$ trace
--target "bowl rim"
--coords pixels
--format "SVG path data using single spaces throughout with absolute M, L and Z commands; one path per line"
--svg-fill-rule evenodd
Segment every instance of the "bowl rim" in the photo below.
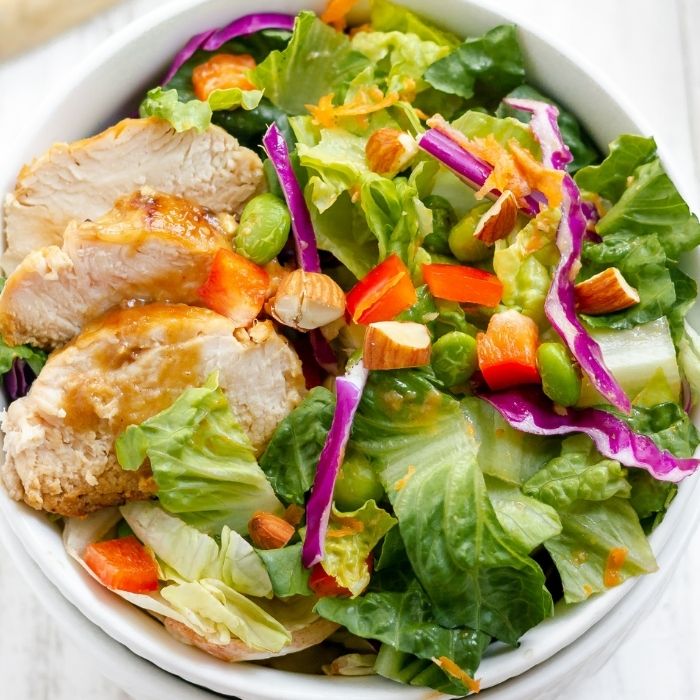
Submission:
M 88 618 L 112 637 L 165 670 L 219 692 L 237 692 L 252 698 L 272 698 L 276 695 L 259 694 L 262 687 L 276 679 L 282 682 L 290 677 L 290 673 L 246 664 L 238 664 L 234 673 L 231 666 L 214 661 L 228 670 L 229 681 L 223 683 L 219 673 L 216 680 L 208 677 L 211 665 L 202 663 L 203 653 L 173 641 L 182 653 L 169 657 L 171 646 L 159 639 L 161 650 L 135 637 L 128 625 L 115 625 L 114 616 L 109 611 L 118 609 L 116 598 L 79 572 L 78 579 L 84 586 L 65 578 L 67 563 L 76 575 L 80 570 L 72 561 L 49 555 L 43 550 L 48 526 L 56 537 L 56 532 L 43 515 L 12 501 L 3 490 L 0 499 L 0 510 L 29 553 L 52 583 Z M 630 580 L 617 588 L 568 609 L 558 605 L 557 615 L 525 634 L 520 649 L 498 652 L 485 659 L 478 672 L 485 677 L 484 687 L 501 683 L 544 662 L 578 639 L 610 612 L 634 588 L 647 582 L 648 576 Z M 23 151 L 28 151 L 57 107 L 90 76 L 104 68 L 121 51 L 144 35 L 169 21 L 196 10 L 214 6 L 218 0 L 179 0 L 154 10 L 117 32 L 83 61 L 78 69 L 52 90 L 34 119 L 30 121 L 6 160 L 8 185 L 24 160 Z M 520 31 L 529 34 L 534 40 L 561 54 L 583 77 L 587 77 L 615 109 L 641 133 L 651 132 L 645 122 L 623 96 L 615 95 L 614 85 L 587 61 L 557 39 L 549 36 L 518 12 L 504 11 L 491 7 L 487 0 L 449 0 L 445 5 L 469 7 L 517 24 Z M 402 697 L 424 697 L 424 690 L 396 685 L 375 677 L 368 680 L 326 678 L 294 674 L 302 690 L 285 687 L 289 700 L 320 698 L 332 687 L 337 700 L 355 698 L 358 692 L 371 692 L 374 699 L 394 697 L 401 687 Z M 665 548 L 677 524 L 688 510 L 692 495 L 698 487 L 698 477 L 692 477 L 684 482 L 664 522 L 651 536 L 652 547 L 657 555 Z M 531 643 L 532 633 L 549 635 L 552 627 L 564 620 L 576 621 L 570 632 L 554 643 L 536 639 L 547 651 L 536 651 Z M 521 654 L 520 668 L 490 675 L 489 664 L 500 665 L 505 657 Z M 172 660 L 181 656 L 199 667 L 207 666 L 207 673 L 183 670 Z M 668 163 L 661 143 L 659 150 L 669 173 L 684 194 L 682 183 Z M 401 0 L 402 4 L 430 15 L 418 0 Z M 230 7 L 230 19 L 245 13 L 244 7 Z M 693 527 L 687 527 L 682 534 L 685 541 L 690 537 Z M 669 569 L 655 575 L 655 581 L 669 574 Z M 306 2 L 306 6 L 320 3 Z M 132 611 L 138 610 L 124 603 Z

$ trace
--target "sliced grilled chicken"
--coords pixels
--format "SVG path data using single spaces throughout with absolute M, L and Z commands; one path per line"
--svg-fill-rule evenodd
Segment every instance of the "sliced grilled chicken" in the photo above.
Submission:
M 60 245 L 66 227 L 71 220 L 95 219 L 108 211 L 116 200 L 146 185 L 154 189 L 190 199 L 216 213 L 239 211 L 244 203 L 263 187 L 262 162 L 254 152 L 240 146 L 235 138 L 216 125 L 199 134 L 195 129 L 178 133 L 165 120 L 149 119 L 126 119 L 95 136 L 69 144 L 55 144 L 42 156 L 23 168 L 19 175 L 14 192 L 8 195 L 5 204 L 5 251 L 1 264 L 8 274 L 32 251 L 51 245 Z
M 62 345 L 79 333 L 86 323 L 122 302 L 132 300 L 198 303 L 197 289 L 206 281 L 216 250 L 228 245 L 223 229 L 208 211 L 183 198 L 157 193 L 144 189 L 119 200 L 111 211 L 94 221 L 68 224 L 62 247 L 48 246 L 28 255 L 9 277 L 0 297 L 0 335 L 11 345 L 29 344 L 49 349 Z
M 211 372 L 218 370 L 220 383 L 239 422 L 258 451 L 265 445 L 278 423 L 300 402 L 305 389 L 299 358 L 269 322 L 259 324 L 248 331 L 237 330 L 231 321 L 207 309 L 180 305 L 154 304 L 112 311 L 91 324 L 69 344 L 51 356 L 27 396 L 12 403 L 2 421 L 6 458 L 2 470 L 3 480 L 11 496 L 34 507 L 67 516 L 82 516 L 100 508 L 154 495 L 156 487 L 146 466 L 135 472 L 122 471 L 113 452 L 115 438 L 130 424 L 137 424 L 168 407 L 185 388 L 202 385 Z

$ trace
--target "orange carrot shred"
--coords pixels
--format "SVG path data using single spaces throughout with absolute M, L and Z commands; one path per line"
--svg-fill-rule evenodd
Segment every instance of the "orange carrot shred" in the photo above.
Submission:
M 452 660 L 442 655 L 441 657 L 432 659 L 432 661 L 448 674 L 453 677 L 461 681 L 470 692 L 479 693 L 480 689 L 480 681 L 472 678 Z
M 323 22 L 332 26 L 338 31 L 343 31 L 347 26 L 347 15 L 359 0 L 329 0 L 328 4 L 320 17 Z
M 369 88 L 360 89 L 348 103 L 341 105 L 333 105 L 333 93 L 323 96 L 316 105 L 304 105 L 312 116 L 314 124 L 327 128 L 334 128 L 339 118 L 354 117 L 361 119 L 366 118 L 366 115 L 382 110 L 396 103 L 399 99 L 398 93 L 389 93 L 385 96 L 379 88 L 373 86 Z

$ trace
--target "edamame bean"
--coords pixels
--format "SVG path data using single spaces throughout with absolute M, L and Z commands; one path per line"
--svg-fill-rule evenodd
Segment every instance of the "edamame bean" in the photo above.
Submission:
M 477 239 L 473 235 L 480 218 L 491 207 L 491 202 L 485 202 L 477 205 L 471 210 L 451 229 L 448 240 L 449 247 L 455 257 L 462 262 L 477 262 L 489 258 L 492 254 L 493 250 Z
M 543 391 L 552 401 L 563 406 L 572 406 L 579 400 L 581 388 L 581 379 L 569 356 L 565 347 L 558 342 L 547 342 L 540 345 L 537 352 L 537 363 L 542 382 Z
M 351 453 L 346 456 L 337 479 L 334 492 L 334 498 L 337 508 L 342 511 L 354 511 L 363 506 L 366 501 L 371 499 L 378 501 L 384 496 L 384 490 L 377 476 L 368 459 L 359 453 Z
M 477 344 L 474 338 L 460 331 L 452 331 L 442 336 L 433 344 L 431 356 L 431 365 L 437 377 L 445 386 L 450 387 L 457 386 L 466 383 L 477 367 Z
M 266 193 L 255 197 L 247 203 L 241 215 L 239 224 L 234 240 L 236 251 L 256 264 L 263 265 L 269 262 L 281 252 L 288 238 L 291 222 L 290 216 L 287 208 L 283 201 L 271 193 Z
M 456 216 L 453 208 L 447 199 L 438 195 L 430 195 L 423 200 L 424 204 L 432 210 L 432 223 L 433 231 L 424 237 L 423 247 L 432 254 L 450 255 L 450 249 L 448 241 L 450 232 L 456 221 Z

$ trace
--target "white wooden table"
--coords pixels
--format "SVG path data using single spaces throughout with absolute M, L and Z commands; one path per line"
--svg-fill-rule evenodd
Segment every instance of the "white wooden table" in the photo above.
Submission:
M 571 0 L 494 0 L 494 5 L 527 13 L 549 32 L 566 41 L 592 63 L 602 68 L 623 94 L 645 114 L 653 130 L 677 164 L 687 192 L 692 192 L 699 202 L 700 124 L 700 44 L 694 39 L 700 31 L 700 5 L 697 0 Z M 640 624 L 601 670 L 566 694 L 567 700 L 614 699 L 653 700 L 692 700 L 700 697 L 700 663 L 696 660 L 700 642 L 700 600 L 696 589 L 700 571 L 700 532 L 696 533 L 657 608 L 640 613 Z M 0 547 L 0 697 L 9 700 L 129 700 L 123 692 L 102 677 L 73 645 L 66 641 L 49 616 L 16 573 Z M 135 17 L 166 0 L 127 0 L 124 4 L 39 49 L 0 66 L 0 159 L 6 146 L 17 139 L 25 115 L 33 109 L 47 89 L 79 63 L 83 56 L 108 36 Z

